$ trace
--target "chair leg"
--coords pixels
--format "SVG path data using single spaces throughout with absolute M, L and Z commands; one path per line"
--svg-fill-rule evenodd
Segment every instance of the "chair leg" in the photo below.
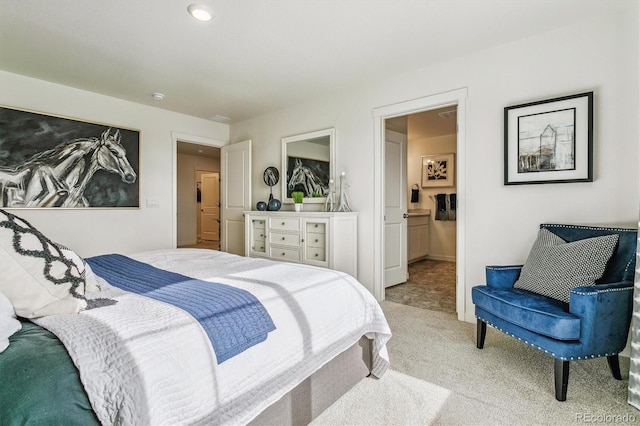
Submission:
M 555 388 L 555 396 L 558 401 L 566 401 L 566 397 L 568 384 L 569 370 L 570 361 L 554 358 L 554 366 Z
M 479 349 L 483 349 L 485 339 L 486 335 L 486 323 L 479 319 L 477 319 L 477 348 Z
M 619 360 L 619 358 L 617 354 L 616 355 L 608 356 L 607 357 L 608 364 L 613 376 L 616 380 L 622 380 L 620 369 Z

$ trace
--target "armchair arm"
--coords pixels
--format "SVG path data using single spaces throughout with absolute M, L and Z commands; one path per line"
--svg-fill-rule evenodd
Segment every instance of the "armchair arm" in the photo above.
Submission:
M 503 266 L 495 265 L 491 265 L 485 267 L 486 273 L 486 281 L 488 286 L 498 288 L 511 288 L 518 279 L 523 265 L 507 265 Z
M 580 342 L 584 345 L 590 347 L 589 353 L 617 353 L 624 349 L 627 341 L 633 306 L 633 293 L 634 289 L 632 281 L 590 286 L 578 287 L 571 290 L 569 309 L 571 313 L 581 318 Z

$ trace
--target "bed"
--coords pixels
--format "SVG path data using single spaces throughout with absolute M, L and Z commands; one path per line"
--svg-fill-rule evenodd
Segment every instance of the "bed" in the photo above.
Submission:
M 77 313 L 57 313 L 26 319 L 19 316 L 25 310 L 13 288 L 17 271 L 2 275 L 0 289 L 12 303 L 22 328 L 9 337 L 9 345 L 0 355 L 0 374 L 4 379 L 0 391 L 0 414 L 3 424 L 257 424 L 307 424 L 367 374 L 381 377 L 389 366 L 386 344 L 391 335 L 386 319 L 372 295 L 355 278 L 337 271 L 297 264 L 242 257 L 210 250 L 175 248 L 128 255 L 110 255 L 74 260 L 70 265 L 84 265 L 85 288 L 69 286 L 70 292 L 80 293 L 84 303 Z M 225 331 L 223 338 L 212 337 L 206 322 L 215 316 L 198 311 L 222 303 L 224 316 L 242 310 L 236 305 L 227 305 L 226 289 L 234 292 L 227 299 L 253 297 L 269 318 L 261 318 L 262 338 L 250 334 L 261 327 L 244 325 L 226 317 L 216 325 Z M 25 232 L 31 225 L 0 209 L 1 262 L 16 260 L 7 243 L 7 233 Z M 187 294 L 188 304 L 201 304 L 196 308 L 174 305 L 157 295 L 162 292 Z M 162 281 L 165 272 L 175 279 L 153 290 L 143 287 Z M 120 288 L 120 280 L 141 284 L 141 291 Z M 207 298 L 208 287 L 223 286 L 223 293 L 214 293 L 214 303 Z M 228 336 L 227 331 L 240 327 L 240 334 Z M 14 223 L 13 227 L 2 227 L 3 220 Z

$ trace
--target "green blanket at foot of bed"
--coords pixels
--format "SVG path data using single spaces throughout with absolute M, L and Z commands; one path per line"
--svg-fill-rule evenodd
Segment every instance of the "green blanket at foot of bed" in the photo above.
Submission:
M 50 332 L 28 321 L 23 321 L 21 330 L 10 337 L 10 345 L 0 356 L 0 424 L 7 425 L 99 425 L 80 381 L 78 372 L 62 343 Z

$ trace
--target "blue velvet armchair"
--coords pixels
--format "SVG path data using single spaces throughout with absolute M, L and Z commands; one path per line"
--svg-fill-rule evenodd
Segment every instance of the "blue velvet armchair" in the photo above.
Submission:
M 483 349 L 487 324 L 554 357 L 555 396 L 558 401 L 566 401 L 570 361 L 606 356 L 614 379 L 621 380 L 618 355 L 626 345 L 632 313 L 633 295 L 633 284 L 636 254 L 637 230 L 629 229 L 568 225 L 541 224 L 540 229 L 547 229 L 567 242 L 617 233 L 618 242 L 601 278 L 597 280 L 595 286 L 584 286 L 571 289 L 568 303 L 525 290 L 513 287 L 520 275 L 522 266 L 486 266 L 487 285 L 477 286 L 471 290 L 477 319 L 477 348 Z

